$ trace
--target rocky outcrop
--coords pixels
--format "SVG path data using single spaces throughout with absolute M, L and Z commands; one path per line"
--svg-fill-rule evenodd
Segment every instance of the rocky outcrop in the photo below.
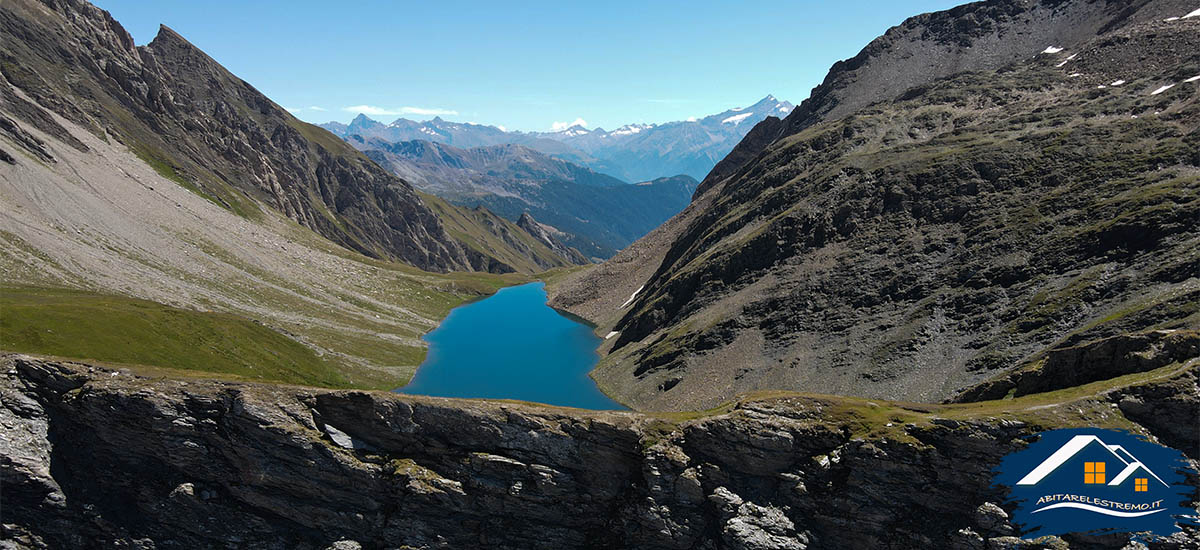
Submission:
M 11 119 L 34 127 L 78 149 L 82 144 L 41 111 L 43 107 L 89 130 L 102 139 L 115 138 L 163 174 L 244 216 L 255 217 L 260 205 L 272 208 L 334 241 L 368 255 L 401 260 L 431 271 L 470 270 L 486 263 L 450 237 L 408 184 L 387 172 L 331 134 L 297 119 L 165 26 L 148 46 L 135 46 L 131 37 L 108 13 L 80 0 L 50 1 L 16 0 L 0 5 L 0 90 L 0 107 Z M 4 123 L 3 134 L 16 135 L 10 123 Z M 14 87 L 33 100 L 20 100 Z M 36 144 L 27 147 L 37 154 Z
M 9 548 L 172 547 L 337 548 L 652 548 L 675 549 L 974 548 L 1045 548 L 1047 544 L 1116 549 L 1129 541 L 1119 536 L 1066 537 L 1064 541 L 1019 541 L 1002 493 L 990 484 L 990 470 L 1005 454 L 1023 446 L 1021 438 L 1057 422 L 1087 423 L 1089 413 L 1112 420 L 1113 403 L 1138 415 L 1135 403 L 1164 403 L 1194 390 L 1195 367 L 1104 395 L 1091 396 L 1047 408 L 994 417 L 974 417 L 946 405 L 907 409 L 886 403 L 797 396 L 745 401 L 691 420 L 626 413 L 589 412 L 528 405 L 189 380 L 147 379 L 94 366 L 8 355 L 0 388 L 0 423 L 2 427 L 3 536 Z M 1149 541 L 1154 549 L 1196 544 L 1195 534 L 1180 534 L 1172 541 Z M 1160 427 L 1152 423 L 1132 429 L 1158 436 Z M 1200 449 L 1183 448 L 1195 460 Z
M 1053 391 L 1134 373 L 1145 372 L 1177 362 L 1200 361 L 1200 332 L 1165 330 L 1145 333 L 1115 336 L 1075 346 L 1050 350 L 1044 359 L 1027 368 L 1020 369 L 965 390 L 953 398 L 955 402 L 981 401 Z

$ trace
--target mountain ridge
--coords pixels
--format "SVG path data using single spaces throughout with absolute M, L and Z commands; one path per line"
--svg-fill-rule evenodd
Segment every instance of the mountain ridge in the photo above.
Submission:
M 702 180 L 702 189 L 728 176 L 771 143 L 783 139 L 819 122 L 836 120 L 874 102 L 891 99 L 891 91 L 909 89 L 964 70 L 998 69 L 1045 47 L 1070 46 L 1127 23 L 1134 14 L 1141 21 L 1159 20 L 1185 13 L 1192 9 L 1186 0 L 1139 0 L 1133 3 L 1110 0 L 1094 2 L 1001 0 L 989 2 L 975 1 L 947 10 L 912 16 L 873 40 L 855 56 L 834 63 L 821 83 L 784 119 L 762 123 Z M 1092 9 L 1095 3 L 1103 4 L 1103 9 Z
M 709 171 L 755 123 L 767 117 L 785 115 L 792 111 L 792 104 L 768 95 L 749 106 L 733 108 L 700 118 L 656 124 L 630 123 L 609 132 L 601 128 L 588 129 L 579 124 L 553 132 L 507 131 L 495 126 L 449 122 L 438 117 L 420 122 L 401 117 L 386 125 L 360 113 L 348 124 L 329 122 L 320 126 L 344 138 L 359 135 L 365 139 L 378 138 L 393 142 L 421 139 L 466 148 L 510 144 L 523 145 L 630 182 L 645 181 L 676 174 L 687 174 L 700 181 Z
M 363 151 L 375 162 L 412 183 L 424 192 L 435 194 L 453 203 L 470 208 L 482 205 L 511 221 L 517 221 L 526 212 L 560 232 L 565 245 L 576 249 L 588 258 L 607 258 L 675 214 L 687 204 L 698 182 L 687 175 L 660 178 L 639 184 L 627 184 L 615 178 L 522 145 L 508 144 L 463 149 L 450 145 L 423 140 L 391 142 L 378 138 L 366 139 L 354 134 L 346 142 Z
M 44 106 L 104 139 L 115 138 L 165 176 L 230 210 L 251 219 L 261 217 L 264 208 L 273 209 L 345 247 L 373 257 L 400 260 L 431 271 L 512 270 L 449 236 L 435 214 L 425 206 L 408 183 L 392 175 L 331 134 L 299 120 L 164 24 L 147 46 L 135 46 L 131 37 L 106 11 L 76 0 L 45 4 L 23 0 L 7 4 L 0 14 L 5 37 L 0 43 L 4 80 L 1 98 L 8 114 L 78 149 L 84 145 L 42 111 Z M 8 136 L 21 142 L 18 123 L 4 124 Z M 56 33 L 69 43 L 61 48 L 55 41 Z
M 48 5 L 21 2 L 3 10 L 5 79 L 55 111 L 101 135 L 116 137 L 152 164 L 228 208 L 253 217 L 260 201 L 343 245 L 377 257 L 401 258 L 430 270 L 470 269 L 472 259 L 446 235 L 431 212 L 424 208 L 409 187 L 334 140 L 315 136 L 316 128 L 300 122 L 165 25 L 147 46 L 136 47 L 128 33 L 104 11 L 82 2 L 70 1 Z M 60 34 L 90 48 L 72 53 L 57 46 L 51 38 Z M 46 78 L 53 74 L 74 74 L 73 79 Z

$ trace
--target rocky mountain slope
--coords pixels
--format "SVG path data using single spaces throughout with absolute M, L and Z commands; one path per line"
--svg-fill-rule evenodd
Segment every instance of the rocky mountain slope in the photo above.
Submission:
M 527 211 L 559 233 L 564 243 L 591 258 L 607 258 L 677 213 L 688 203 L 698 182 L 687 176 L 676 176 L 630 185 L 614 178 L 520 145 L 503 145 L 465 149 L 424 140 L 393 142 L 355 135 L 347 138 L 347 142 L 366 153 L 369 157 L 422 190 L 471 208 L 482 205 L 510 220 L 517 220 Z
M 561 238 L 567 236 L 555 228 L 539 222 L 527 212 L 524 212 L 515 224 L 556 253 L 558 257 L 564 258 L 574 265 L 584 265 L 589 261 L 579 252 L 563 243 Z
M 914 18 L 880 38 L 852 61 L 836 64 L 824 84 L 784 122 L 766 123 L 704 181 L 691 207 L 635 249 L 660 251 L 653 273 L 614 265 L 577 275 L 554 289 L 553 303 L 599 322 L 600 332 L 617 331 L 603 349 L 609 353 L 593 375 L 610 394 L 639 408 L 692 409 L 711 405 L 739 392 L 762 388 L 819 389 L 843 394 L 927 401 L 951 397 L 957 390 L 1036 359 L 1050 349 L 1094 338 L 1155 327 L 1196 326 L 1200 321 L 1200 238 L 1199 133 L 1200 17 L 1180 18 L 1190 10 L 1174 2 L 1115 3 L 1078 1 L 1045 3 L 989 2 Z M 912 71 L 885 87 L 920 47 L 936 51 L 934 69 Z M 885 92 L 895 99 L 873 103 Z
M 602 128 L 590 129 L 578 125 L 554 132 L 509 132 L 493 126 L 451 122 L 436 118 L 422 122 L 399 118 L 387 125 L 360 114 L 349 125 L 333 122 L 320 126 L 344 138 L 359 135 L 366 140 L 377 138 L 392 142 L 423 140 L 466 148 L 510 144 L 522 145 L 630 182 L 645 181 L 672 174 L 684 174 L 700 179 L 739 142 L 754 125 L 769 117 L 784 117 L 792 111 L 793 104 L 768 96 L 750 106 L 737 108 L 701 118 L 658 124 L 628 124 L 611 131 Z
M 580 261 L 577 254 L 568 260 L 539 238 L 485 210 L 470 211 L 442 203 L 435 214 L 411 187 L 331 135 L 277 112 L 274 105 L 165 29 L 153 47 L 133 48 L 123 30 L 102 11 L 69 1 L 46 5 L 21 1 L 0 3 L 0 55 L 0 232 L 0 349 L 158 366 L 169 371 L 200 368 L 245 378 L 341 387 L 395 388 L 409 380 L 428 346 L 420 339 L 456 306 L 512 284 L 528 281 L 534 272 Z M 396 211 L 375 220 L 389 236 L 368 247 L 349 217 L 319 217 L 337 226 L 327 239 L 305 222 L 304 210 L 369 214 L 369 207 L 357 204 L 360 192 L 395 198 Z M 387 243 L 396 244 L 395 256 L 432 269 L 471 269 L 508 273 L 431 273 L 403 263 L 374 259 L 340 245 L 388 254 Z M 238 186 L 253 180 L 258 169 L 270 170 L 284 203 Z M 309 183 L 338 194 L 326 211 L 320 194 L 304 190 Z M 199 73 L 209 76 L 188 83 L 181 78 Z M 158 82 L 170 65 L 173 81 Z M 429 230 L 410 233 L 410 221 Z M 300 192 L 296 208 L 283 206 Z M 153 82 L 158 88 L 140 88 L 137 82 Z
M 978 548 L 1129 548 L 1129 535 L 1096 534 L 1023 541 L 1008 520 L 1012 507 L 992 481 L 992 468 L 1039 430 L 1072 426 L 1098 426 L 1130 430 L 1177 445 L 1195 464 L 1200 448 L 1195 432 L 1172 430 L 1200 416 L 1196 365 L 1172 364 L 1129 378 L 1093 384 L 1069 393 L 1034 394 L 1010 401 L 952 405 L 919 405 L 797 394 L 751 397 L 693 416 L 591 412 L 542 406 L 207 381 L 145 378 L 130 372 L 12 355 L 0 358 L 0 423 L 7 432 L 0 440 L 5 546 L 17 548 L 118 547 L 241 547 L 293 549 L 458 548 L 534 549 L 597 548 L 689 549 Z M 1197 544 L 1195 527 L 1166 539 L 1142 539 L 1151 549 L 1186 548 Z
M 165 26 L 147 46 L 135 46 L 127 32 L 105 12 L 82 1 L 48 2 L 17 0 L 0 5 L 0 72 L 4 74 L 3 99 L 7 122 L 0 127 L 16 143 L 28 142 L 20 133 L 33 127 L 86 153 L 83 144 L 41 110 L 47 109 L 106 141 L 114 140 L 124 145 L 163 175 L 239 215 L 255 220 L 268 207 L 342 245 L 373 257 L 400 260 L 431 271 L 471 270 L 497 264 L 449 237 L 437 218 L 421 201 L 410 186 L 379 167 L 329 133 L 298 120 Z
M 1075 47 L 1100 35 L 1129 25 L 1183 16 L 1197 7 L 1188 0 L 1108 0 L 1062 1 L 999 0 L 971 2 L 949 10 L 918 15 L 908 19 L 871 42 L 854 57 L 834 64 L 824 79 L 800 105 L 781 121 L 767 120 L 757 127 L 705 177 L 706 183 L 718 181 L 730 175 L 769 144 L 823 121 L 839 119 L 873 103 L 893 99 L 898 93 L 960 72 L 998 69 L 1008 64 L 1028 58 L 1031 53 L 1047 49 Z
M 155 335 L 130 330 L 131 318 L 120 313 L 146 308 L 131 297 L 173 307 L 168 319 L 238 319 L 263 328 L 315 355 L 321 375 L 316 378 L 285 376 L 285 380 L 359 387 L 395 387 L 407 380 L 424 357 L 426 346 L 419 336 L 435 327 L 452 307 L 528 277 L 524 275 L 497 276 L 485 273 L 433 274 L 403 264 L 374 260 L 339 246 L 269 208 L 252 219 L 245 218 L 167 178 L 115 140 L 104 141 L 73 122 L 48 111 L 39 110 L 70 138 L 59 139 L 34 127 L 17 126 L 53 160 L 47 161 L 0 134 L 0 149 L 10 152 L 14 164 L 0 163 L 0 291 L 4 296 L 4 314 L 0 316 L 0 348 L 112 360 L 130 360 L 174 368 L 185 362 L 179 357 L 150 360 L 122 353 L 131 346 L 127 339 L 154 341 Z M 96 325 L 93 341 L 56 347 L 44 331 L 81 335 L 78 322 L 59 327 L 48 326 L 49 310 L 64 291 L 79 292 L 65 312 L 84 311 L 83 303 L 92 299 L 108 305 L 86 320 Z M 182 336 L 203 341 L 215 338 L 218 347 L 237 337 L 200 322 L 198 333 Z M 250 378 L 269 378 L 263 365 L 244 373 Z M 271 349 L 256 336 L 248 343 L 251 348 Z M 75 139 L 86 152 L 68 144 Z
M 578 251 L 566 245 L 554 234 L 526 213 L 516 222 L 510 221 L 481 206 L 470 208 L 454 205 L 435 196 L 422 194 L 422 199 L 442 220 L 449 234 L 478 252 L 520 272 L 530 274 L 539 273 L 553 268 L 589 264 L 589 260 Z

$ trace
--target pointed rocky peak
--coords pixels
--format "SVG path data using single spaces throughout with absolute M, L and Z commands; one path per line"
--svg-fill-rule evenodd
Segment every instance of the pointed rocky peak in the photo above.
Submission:
M 748 108 L 748 110 L 752 110 L 756 112 L 764 112 L 773 116 L 777 116 L 779 111 L 785 114 L 791 111 L 794 106 L 790 102 L 778 100 L 775 96 L 769 94 Z
M 370 118 L 364 114 L 360 113 L 355 117 L 347 127 L 346 131 L 352 133 L 382 127 L 383 124 L 375 120 Z
M 564 130 L 560 134 L 568 137 L 572 137 L 577 136 L 586 135 L 592 132 L 580 124 L 575 124 Z
M 160 56 L 173 60 L 179 60 L 190 59 L 197 60 L 204 65 L 202 69 L 221 73 L 231 78 L 236 78 L 202 50 L 194 45 L 177 32 L 165 25 L 160 25 L 159 30 L 155 37 L 146 47 Z M 193 69 L 200 68 L 193 62 Z
M 189 42 L 178 33 L 164 24 L 160 24 L 159 29 L 155 37 L 151 43 L 158 42 L 179 42 L 191 46 L 191 43 Z

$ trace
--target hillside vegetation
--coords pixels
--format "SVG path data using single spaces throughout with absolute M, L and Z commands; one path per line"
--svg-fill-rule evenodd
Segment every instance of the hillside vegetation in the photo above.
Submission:
M 555 304 L 604 318 L 600 331 L 616 331 L 594 376 L 606 391 L 637 407 L 699 409 L 746 390 L 782 388 L 933 402 L 1004 371 L 1035 361 L 1051 349 L 1128 332 L 1200 325 L 1200 82 L 1193 79 L 1200 71 L 1200 18 L 1136 21 L 1123 12 L 1111 29 L 1059 52 L 1038 54 L 1039 48 L 1007 66 L 937 78 L 840 117 L 818 121 L 775 140 L 725 178 L 707 178 L 691 208 L 654 242 L 634 247 L 657 252 L 656 267 L 642 282 L 580 274 L 556 289 Z M 965 17 L 976 5 L 922 19 Z M 1072 3 L 1063 11 L 1104 9 L 1100 5 Z M 859 77 L 874 78 L 867 67 L 858 67 Z M 619 307 L 639 285 L 645 288 Z

